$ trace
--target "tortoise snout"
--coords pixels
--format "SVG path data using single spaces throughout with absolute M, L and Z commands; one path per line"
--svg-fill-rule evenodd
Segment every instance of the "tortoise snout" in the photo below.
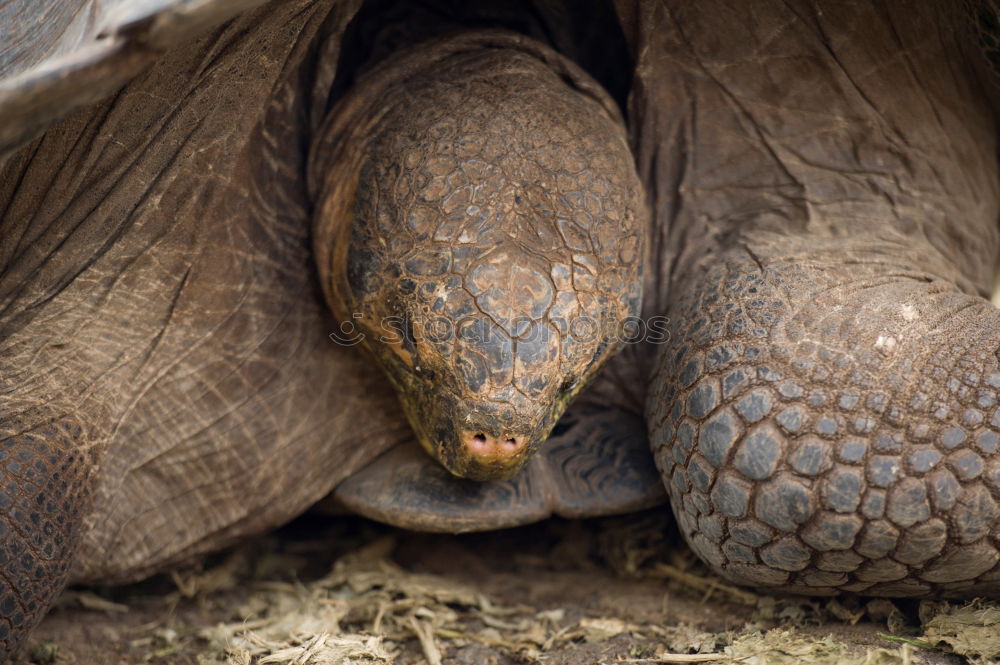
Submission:
M 499 436 L 493 436 L 481 431 L 463 431 L 460 435 L 462 444 L 467 452 L 475 459 L 501 462 L 519 455 L 524 447 L 527 440 L 525 436 L 512 435 L 503 433 Z

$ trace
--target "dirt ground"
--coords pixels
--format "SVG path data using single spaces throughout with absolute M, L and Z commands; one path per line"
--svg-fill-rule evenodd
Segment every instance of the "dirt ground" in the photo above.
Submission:
M 552 665 L 683 662 L 908 664 L 968 662 L 948 652 L 949 644 L 963 651 L 961 640 L 930 636 L 928 617 L 960 605 L 874 602 L 857 599 L 777 599 L 726 586 L 697 563 L 669 527 L 662 510 L 645 514 L 580 522 L 553 520 L 537 525 L 495 533 L 443 536 L 403 532 L 358 518 L 307 515 L 275 533 L 211 557 L 194 566 L 127 587 L 70 589 L 36 632 L 21 662 L 75 664 L 236 665 L 366 663 L 497 665 L 542 662 Z M 1000 635 L 1000 608 L 979 604 L 973 622 L 981 629 Z M 977 646 L 963 649 L 985 663 L 998 655 Z

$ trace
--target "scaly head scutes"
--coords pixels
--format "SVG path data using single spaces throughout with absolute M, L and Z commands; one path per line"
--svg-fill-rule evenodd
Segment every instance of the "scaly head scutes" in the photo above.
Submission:
M 337 311 L 358 326 L 369 349 L 395 385 L 405 412 L 423 448 L 454 474 L 479 481 L 514 475 L 541 444 L 569 403 L 619 347 L 624 321 L 639 314 L 644 204 L 621 122 L 612 102 L 590 88 L 581 91 L 566 72 L 585 82 L 585 74 L 546 49 L 546 62 L 524 49 L 485 47 L 459 51 L 383 90 L 385 101 L 371 138 L 358 155 L 354 203 L 341 236 L 347 251 L 331 252 L 327 264 Z M 568 69 L 561 74 L 552 68 L 553 61 Z

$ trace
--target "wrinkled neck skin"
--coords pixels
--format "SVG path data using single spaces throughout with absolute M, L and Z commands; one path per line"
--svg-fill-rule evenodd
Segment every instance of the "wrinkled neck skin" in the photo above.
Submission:
M 618 349 L 627 317 L 639 315 L 645 210 L 618 110 L 602 89 L 574 65 L 541 44 L 516 34 L 493 31 L 461 34 L 405 51 L 367 73 L 332 111 L 315 144 L 310 162 L 310 185 L 316 201 L 315 249 L 326 298 L 347 332 L 351 330 L 386 373 L 422 446 L 453 474 L 478 480 L 503 479 L 516 473 L 543 441 L 570 401 Z

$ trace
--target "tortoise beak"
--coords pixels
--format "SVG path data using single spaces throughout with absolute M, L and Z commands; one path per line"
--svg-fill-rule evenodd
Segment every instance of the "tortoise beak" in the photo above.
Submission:
M 525 426 L 523 420 L 515 430 L 495 416 L 488 416 L 477 410 L 469 410 L 450 422 L 438 422 L 433 438 L 421 436 L 421 431 L 417 427 L 418 436 L 424 448 L 451 473 L 459 477 L 480 481 L 503 480 L 516 475 L 525 465 L 547 436 L 549 428 Z
M 508 402 L 501 407 L 489 402 L 475 403 L 465 400 L 438 386 L 427 386 L 426 390 L 406 392 L 400 395 L 404 410 L 422 447 L 453 475 L 479 481 L 507 479 L 519 472 L 545 439 L 563 410 L 561 400 L 537 400 L 513 409 Z
M 528 445 L 535 439 L 529 434 L 516 434 L 496 428 L 477 427 L 470 429 L 458 429 L 450 440 L 437 442 L 441 454 L 435 455 L 450 472 L 461 477 L 482 481 L 507 479 L 519 472 L 538 445 Z

